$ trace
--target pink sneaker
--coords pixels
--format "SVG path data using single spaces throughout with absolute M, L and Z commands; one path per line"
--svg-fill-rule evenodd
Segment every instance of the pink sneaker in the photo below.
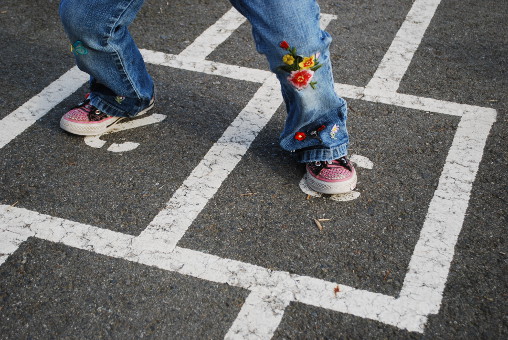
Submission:
M 90 136 L 103 134 L 113 128 L 114 125 L 124 119 L 125 117 L 110 116 L 89 104 L 90 101 L 87 94 L 85 101 L 80 104 L 63 115 L 60 121 L 60 127 L 64 130 L 73 134 L 80 135 Z M 154 103 L 153 98 L 150 105 L 144 110 L 137 114 L 137 117 L 145 113 L 153 107 Z
M 340 194 L 350 192 L 356 187 L 357 179 L 356 171 L 350 161 L 346 157 L 342 157 L 337 160 L 307 163 L 306 167 L 307 173 L 305 177 L 306 183 L 308 187 L 317 192 L 327 194 Z

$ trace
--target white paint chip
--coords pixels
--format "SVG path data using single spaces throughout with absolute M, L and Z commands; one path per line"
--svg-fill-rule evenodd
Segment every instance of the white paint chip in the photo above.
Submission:
M 166 119 L 166 115 L 158 114 L 155 113 L 145 117 L 141 117 L 125 121 L 117 124 L 109 131 L 101 135 L 95 136 L 90 136 L 84 137 L 85 144 L 93 148 L 102 148 L 107 142 L 99 138 L 102 136 L 111 134 L 117 132 L 124 131 L 149 125 L 154 124 L 161 122 Z M 137 148 L 141 144 L 133 142 L 125 142 L 123 143 L 114 143 L 106 150 L 113 152 L 122 152 L 131 151 Z

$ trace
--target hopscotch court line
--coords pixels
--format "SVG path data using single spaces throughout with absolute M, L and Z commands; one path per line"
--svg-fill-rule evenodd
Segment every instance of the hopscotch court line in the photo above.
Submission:
M 471 189 L 483 152 L 483 148 L 489 131 L 496 118 L 496 110 L 382 91 L 373 94 L 372 90 L 341 84 L 336 84 L 343 96 L 376 102 L 380 102 L 427 111 L 461 116 L 437 189 L 431 202 L 420 238 L 415 248 L 401 293 L 398 298 L 356 289 L 341 285 L 342 293 L 336 298 L 330 293 L 337 284 L 303 276 L 291 275 L 285 272 L 273 272 L 257 266 L 177 247 L 171 252 L 154 249 L 144 242 L 138 242 L 132 237 L 43 215 L 23 209 L 2 206 L 2 225 L 9 226 L 2 231 L 1 249 L 4 254 L 0 259 L 1 263 L 28 237 L 32 236 L 107 255 L 156 266 L 207 280 L 226 283 L 251 290 L 252 294 L 228 333 L 228 338 L 259 328 L 269 309 L 281 311 L 272 321 L 273 332 L 277 327 L 287 303 L 295 301 L 376 320 L 412 331 L 423 332 L 427 314 L 438 313 L 456 239 L 461 228 Z M 262 83 L 271 81 L 269 72 L 249 69 L 206 61 L 191 61 L 187 63 L 181 57 L 143 50 L 148 63 L 163 59 L 158 65 L 178 67 L 237 79 L 246 77 L 244 71 L 248 70 Z M 26 112 L 16 110 L 14 116 L 25 123 L 17 129 L 18 134 L 52 108 L 40 108 L 33 104 L 24 106 Z M 0 128 L 11 126 L 11 119 L 0 122 Z M 51 103 L 57 102 L 56 97 L 66 98 L 59 91 Z M 48 97 L 44 90 L 36 98 Z M 474 129 L 477 138 L 470 138 Z M 263 337 L 270 337 L 266 332 Z

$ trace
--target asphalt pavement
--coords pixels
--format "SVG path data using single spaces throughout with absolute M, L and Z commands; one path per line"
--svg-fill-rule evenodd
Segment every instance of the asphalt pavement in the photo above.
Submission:
M 248 23 L 224 0 L 147 1 L 130 29 L 157 85 L 157 103 L 151 114 L 122 124 L 110 134 L 86 138 L 71 135 L 59 129 L 59 119 L 87 93 L 86 76 L 77 70 L 60 22 L 57 0 L 5 0 L 0 3 L 0 165 L 0 339 L 382 339 L 508 339 L 507 175 L 508 171 L 507 119 L 508 1 L 399 0 L 321 1 L 322 23 L 334 38 L 331 48 L 337 92 L 347 100 L 349 109 L 350 154 L 359 173 L 358 188 L 348 196 L 320 196 L 301 185 L 305 168 L 277 145 L 286 114 L 278 88 L 263 56 L 256 53 Z

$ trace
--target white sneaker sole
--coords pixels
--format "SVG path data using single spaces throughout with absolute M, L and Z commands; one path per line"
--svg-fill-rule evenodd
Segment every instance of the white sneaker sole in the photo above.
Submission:
M 60 127 L 64 130 L 68 132 L 76 135 L 89 136 L 101 135 L 107 132 L 113 128 L 117 123 L 128 118 L 124 117 L 114 117 L 103 122 L 93 123 L 78 123 L 67 120 L 62 117 L 60 121 Z M 145 109 L 141 111 L 135 116 L 129 119 L 134 119 L 144 114 L 154 107 L 154 101 L 152 101 L 149 106 Z
M 307 173 L 305 175 L 305 181 L 307 186 L 311 189 L 319 193 L 332 195 L 337 194 L 342 194 L 347 193 L 352 191 L 356 188 L 357 180 L 357 175 L 355 170 L 353 177 L 347 181 L 337 182 L 327 182 L 319 180 L 315 178 L 311 175 Z

